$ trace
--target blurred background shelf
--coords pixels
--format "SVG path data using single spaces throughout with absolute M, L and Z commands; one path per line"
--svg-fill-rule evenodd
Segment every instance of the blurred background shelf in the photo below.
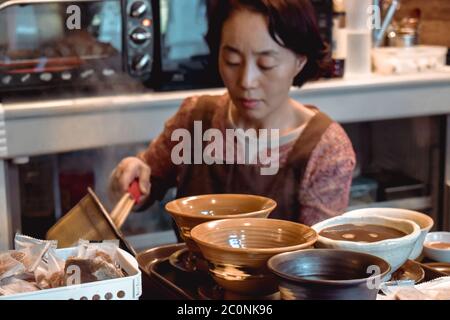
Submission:
M 423 197 L 415 197 L 396 200 L 386 201 L 379 202 L 367 203 L 356 205 L 349 206 L 347 210 L 349 211 L 354 210 L 371 207 L 382 207 L 399 208 L 406 209 L 410 210 L 423 211 L 427 210 L 432 207 L 432 200 L 431 196 L 425 196 Z
M 155 247 L 163 245 L 176 243 L 177 239 L 174 230 L 167 230 L 165 231 L 161 231 L 153 233 L 140 234 L 136 235 L 128 236 L 126 238 L 127 240 L 137 252 L 140 252 L 150 248 L 149 243 L 151 247 Z

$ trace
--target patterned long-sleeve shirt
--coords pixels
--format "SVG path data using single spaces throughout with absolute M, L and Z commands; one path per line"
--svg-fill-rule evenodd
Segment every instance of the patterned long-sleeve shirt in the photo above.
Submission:
M 342 127 L 334 121 L 326 130 L 310 156 L 303 178 L 298 183 L 298 193 L 299 209 L 302 213 L 299 222 L 310 225 L 343 213 L 348 204 L 352 176 L 356 161 L 354 152 L 351 142 Z M 147 150 L 138 156 L 151 166 L 152 177 L 156 177 L 160 185 L 152 185 L 152 199 L 154 200 L 161 197 L 169 187 L 177 186 L 178 180 L 177 167 L 171 159 L 172 148 L 179 142 L 171 140 L 172 132 L 176 129 L 182 128 L 189 129 L 192 125 L 191 114 L 196 106 L 198 97 L 192 97 L 185 100 L 177 113 L 166 122 L 163 132 L 152 142 Z M 230 127 L 229 114 L 229 96 L 225 94 L 218 98 L 219 103 L 212 117 L 211 127 L 223 130 Z M 288 133 L 288 137 L 282 137 L 279 149 L 279 164 L 281 168 L 285 164 L 298 136 L 302 133 L 304 126 Z

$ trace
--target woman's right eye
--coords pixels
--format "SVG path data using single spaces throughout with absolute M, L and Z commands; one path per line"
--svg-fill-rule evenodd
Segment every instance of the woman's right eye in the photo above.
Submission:
M 239 62 L 231 61 L 226 61 L 226 64 L 229 66 L 239 66 L 240 63 Z

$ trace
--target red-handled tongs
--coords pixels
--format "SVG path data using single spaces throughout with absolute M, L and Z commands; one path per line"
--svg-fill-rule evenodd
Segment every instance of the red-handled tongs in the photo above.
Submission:
M 117 228 L 120 229 L 126 220 L 135 204 L 138 203 L 141 196 L 142 195 L 139 188 L 139 184 L 138 180 L 134 180 L 130 186 L 127 193 L 119 200 L 117 204 L 113 209 L 110 214 L 112 220 Z

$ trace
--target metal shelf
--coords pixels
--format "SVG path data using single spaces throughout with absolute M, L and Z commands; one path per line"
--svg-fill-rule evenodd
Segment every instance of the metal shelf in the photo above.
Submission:
M 424 197 L 418 197 L 408 198 L 396 200 L 369 203 L 365 204 L 349 206 L 346 211 L 348 211 L 365 208 L 383 207 L 398 208 L 413 210 L 422 210 L 427 209 L 432 207 L 431 202 L 431 196 Z

